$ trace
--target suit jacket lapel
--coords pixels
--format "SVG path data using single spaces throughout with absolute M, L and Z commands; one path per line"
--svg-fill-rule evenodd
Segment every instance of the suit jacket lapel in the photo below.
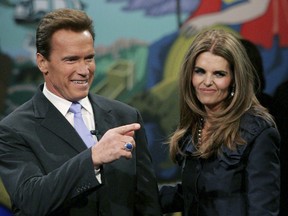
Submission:
M 116 126 L 115 119 L 113 115 L 111 113 L 111 107 L 108 106 L 105 102 L 101 100 L 101 97 L 97 95 L 93 95 L 89 94 L 89 98 L 93 108 L 94 116 L 95 127 L 98 140 L 103 136 L 105 132 L 111 128 Z
M 56 136 L 60 137 L 66 142 L 73 148 L 77 151 L 80 152 L 88 148 L 86 146 L 84 143 L 73 127 L 66 119 L 57 109 L 43 94 L 41 88 L 39 88 L 39 89 L 35 96 L 34 97 L 33 101 L 35 113 L 35 117 L 39 119 L 40 119 L 41 123 L 40 124 L 48 130 L 52 131 Z
M 94 115 L 95 129 L 96 129 L 97 139 L 100 140 L 103 135 L 104 135 L 106 131 L 114 127 L 115 127 L 119 126 L 116 124 L 115 116 L 112 114 L 111 103 L 110 106 L 107 104 L 106 99 L 103 100 L 102 96 L 89 94 L 89 98 L 93 108 Z M 112 163 L 109 163 L 102 165 L 103 169 L 101 169 L 103 173 L 103 170 L 106 170 L 106 173 L 109 173 L 114 166 L 115 169 L 115 165 L 111 166 Z M 108 175 L 102 175 L 102 181 L 106 182 L 110 178 L 106 176 Z

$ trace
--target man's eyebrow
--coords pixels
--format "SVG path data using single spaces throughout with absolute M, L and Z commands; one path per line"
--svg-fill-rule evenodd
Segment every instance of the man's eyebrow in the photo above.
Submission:
M 92 54 L 88 54 L 87 56 L 84 57 L 87 58 L 91 58 L 95 56 L 95 53 L 90 53 Z
M 72 56 L 66 56 L 61 59 L 64 60 L 69 60 L 74 59 L 78 59 L 79 57 L 75 55 L 70 55 Z

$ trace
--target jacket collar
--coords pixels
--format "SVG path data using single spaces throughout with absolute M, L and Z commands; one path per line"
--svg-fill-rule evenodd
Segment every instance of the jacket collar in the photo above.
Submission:
M 49 100 L 42 94 L 43 85 L 40 85 L 36 93 L 32 99 L 33 106 L 35 118 L 39 120 L 41 125 L 55 134 L 55 135 L 60 137 L 66 142 L 73 148 L 77 151 L 80 152 L 86 149 L 86 147 L 84 143 L 75 131 L 73 127 Z M 88 94 L 88 96 L 91 102 L 94 114 L 95 127 L 97 132 L 98 141 L 105 132 L 115 124 L 114 118 L 111 114 L 111 108 L 105 101 L 102 97 L 95 95 Z

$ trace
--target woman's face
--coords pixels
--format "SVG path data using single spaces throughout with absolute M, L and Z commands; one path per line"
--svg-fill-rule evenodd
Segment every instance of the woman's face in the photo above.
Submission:
M 230 94 L 229 90 L 232 82 L 232 73 L 230 69 L 228 61 L 222 57 L 213 54 L 207 51 L 207 52 L 202 53 L 197 57 L 194 70 L 192 72 L 192 84 L 195 89 L 198 100 L 203 104 L 205 108 L 207 113 L 216 111 L 221 109 L 222 105 L 224 101 Z

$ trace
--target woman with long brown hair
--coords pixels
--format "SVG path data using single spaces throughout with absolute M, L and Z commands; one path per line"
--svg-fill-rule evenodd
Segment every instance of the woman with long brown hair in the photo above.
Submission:
M 278 215 L 279 208 L 280 180 L 279 147 L 280 137 L 272 117 L 256 98 L 254 90 L 254 85 L 257 80 L 257 74 L 253 67 L 243 46 L 237 37 L 231 33 L 220 29 L 203 30 L 194 39 L 185 57 L 180 76 L 180 121 L 178 127 L 170 139 L 170 153 L 172 160 L 182 166 L 182 172 L 181 183 L 174 186 L 163 186 L 160 191 L 160 196 L 163 213 L 181 211 L 186 216 L 191 215 L 231 216 L 262 215 Z

